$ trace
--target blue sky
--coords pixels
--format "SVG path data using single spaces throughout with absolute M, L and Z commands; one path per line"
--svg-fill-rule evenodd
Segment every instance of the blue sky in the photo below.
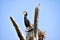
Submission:
M 12 24 L 12 22 L 11 22 L 9 17 L 12 16 L 13 16 L 17 23 L 18 23 L 19 27 L 23 32 L 25 34 L 26 34 L 25 31 L 24 21 L 23 18 L 24 18 L 22 13 L 24 13 L 22 12 L 26 10 L 28 13 L 28 18 L 33 25 L 34 20 L 34 16 L 35 8 L 38 3 L 40 3 L 40 10 L 39 17 L 39 21 L 38 25 L 39 29 L 45 30 L 47 34 L 47 38 L 44 40 L 60 40 L 60 7 L 59 9 L 60 5 L 60 0 L 0 0 L 0 40 L 19 40 L 19 39 L 15 30 Z

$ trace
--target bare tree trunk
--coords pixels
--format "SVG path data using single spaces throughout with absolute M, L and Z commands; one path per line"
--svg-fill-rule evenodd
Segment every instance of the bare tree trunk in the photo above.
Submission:
M 15 20 L 11 17 L 10 18 L 14 26 L 18 36 L 20 39 L 21 40 L 25 40 L 22 34 L 21 30 L 19 30 L 19 28 Z
M 39 5 L 35 8 L 35 12 L 34 21 L 34 35 L 36 39 L 37 40 L 38 40 L 38 21 L 39 9 Z

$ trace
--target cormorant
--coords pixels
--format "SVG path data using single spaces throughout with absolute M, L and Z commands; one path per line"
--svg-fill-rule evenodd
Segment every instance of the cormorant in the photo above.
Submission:
M 33 27 L 32 26 L 30 22 L 27 18 L 27 14 L 28 15 L 26 11 L 23 12 L 24 16 L 24 23 L 26 27 L 27 30 L 29 30 Z

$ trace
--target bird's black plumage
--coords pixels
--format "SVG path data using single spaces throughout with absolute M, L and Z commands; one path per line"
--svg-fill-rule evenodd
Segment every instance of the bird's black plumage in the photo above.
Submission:
M 30 22 L 27 18 L 27 12 L 25 12 L 24 17 L 24 23 L 26 27 L 30 27 Z

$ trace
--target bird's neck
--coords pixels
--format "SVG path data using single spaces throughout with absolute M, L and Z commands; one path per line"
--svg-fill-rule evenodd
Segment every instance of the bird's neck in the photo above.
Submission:
M 24 16 L 24 19 L 27 19 L 27 16 Z

